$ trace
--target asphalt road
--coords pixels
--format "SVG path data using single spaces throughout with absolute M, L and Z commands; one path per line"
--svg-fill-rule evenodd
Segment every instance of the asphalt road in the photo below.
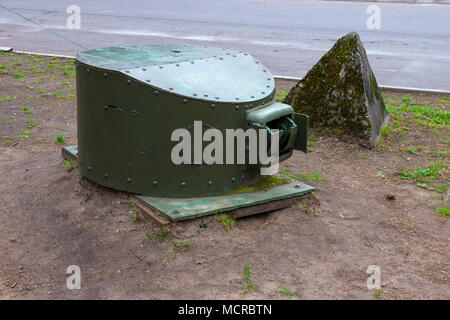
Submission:
M 450 90 L 450 5 L 429 5 L 386 3 L 376 3 L 380 7 L 381 30 L 369 30 L 365 24 L 369 15 L 365 9 L 375 3 L 283 0 L 150 0 L 117 1 L 113 0 L 0 0 L 0 4 L 10 7 L 27 17 L 65 36 L 87 48 L 133 44 L 197 44 L 238 49 L 248 52 L 259 59 L 276 75 L 302 77 L 334 43 L 338 38 L 351 31 L 359 32 L 367 51 L 372 66 L 379 83 L 383 85 Z M 40 28 L 0 7 L 0 46 L 9 46 L 16 50 L 74 55 L 82 49 Z M 69 16 L 65 9 L 73 3 L 81 8 L 81 30 L 68 30 L 65 22 Z

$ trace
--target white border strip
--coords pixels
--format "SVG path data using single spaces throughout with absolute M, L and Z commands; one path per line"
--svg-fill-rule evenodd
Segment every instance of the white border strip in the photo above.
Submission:
M 54 54 L 42 53 L 35 52 L 21 51 L 13 50 L 14 53 L 24 54 L 37 55 L 47 56 L 51 57 L 64 58 L 74 59 L 76 58 L 75 56 L 65 55 Z
M 435 89 L 419 88 L 405 87 L 397 86 L 393 86 L 379 85 L 380 88 L 383 89 L 393 90 L 402 91 L 423 92 L 426 93 L 445 94 L 449 94 L 450 96 L 450 91 Z M 300 81 L 302 78 L 287 76 L 279 76 L 275 75 L 274 78 L 277 79 L 295 81 Z
M 379 85 L 380 89 L 384 89 L 402 91 L 425 92 L 424 93 L 447 94 L 449 94 L 450 96 L 450 91 L 434 89 L 420 88 L 415 88 L 396 86 L 391 86 Z M 51 56 L 61 58 L 68 58 L 75 59 L 75 56 L 52 54 L 23 51 L 19 51 L 13 50 L 13 52 L 23 54 L 39 55 L 46 56 Z M 285 80 L 298 81 L 302 78 L 287 76 L 282 76 L 274 75 L 274 78 L 277 79 Z

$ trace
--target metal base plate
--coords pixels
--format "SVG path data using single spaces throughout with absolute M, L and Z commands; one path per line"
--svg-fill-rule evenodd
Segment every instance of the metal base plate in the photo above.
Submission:
M 290 206 L 294 198 L 315 191 L 314 187 L 293 180 L 291 183 L 264 190 L 254 192 L 208 197 L 184 198 L 171 198 L 153 197 L 141 195 L 135 195 L 135 197 L 151 208 L 157 211 L 173 221 L 177 221 L 215 214 L 223 212 L 228 212 L 232 215 L 240 217 L 270 211 Z M 77 159 L 77 146 L 63 147 L 62 153 L 64 158 L 68 159 Z
M 177 221 L 199 217 L 218 213 L 231 211 L 231 215 L 239 217 L 270 211 L 290 206 L 293 198 L 312 192 L 316 188 L 296 181 L 291 182 L 291 183 L 265 190 L 255 192 L 208 197 L 190 198 L 165 198 L 136 195 L 136 197 L 153 209 L 158 211 L 173 221 Z

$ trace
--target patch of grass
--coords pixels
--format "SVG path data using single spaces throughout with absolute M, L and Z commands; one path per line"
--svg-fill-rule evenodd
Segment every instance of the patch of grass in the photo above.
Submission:
M 66 98 L 64 94 L 57 91 L 55 92 L 53 92 L 52 95 L 57 97 L 61 99 L 65 99 Z
M 291 173 L 290 173 L 285 169 L 280 170 L 279 172 L 281 175 L 291 179 L 298 180 L 300 179 L 295 175 Z
M 440 136 L 439 139 L 440 142 L 444 144 L 450 144 L 450 139 L 442 136 Z
M 278 291 L 279 295 L 283 297 L 288 297 L 288 298 L 292 297 L 296 295 L 298 295 L 297 290 L 291 291 L 289 287 L 287 286 L 281 286 Z
M 406 169 L 408 170 L 402 169 L 400 170 L 399 175 L 401 180 L 413 180 L 424 183 L 428 183 L 434 181 L 442 175 L 442 172 L 445 167 L 445 163 L 442 161 L 434 162 L 425 168 L 411 169 Z
M 23 130 L 23 131 L 22 135 L 15 136 L 18 138 L 28 138 L 30 133 L 31 132 L 27 130 Z
M 308 146 L 312 147 L 316 146 L 316 145 L 315 141 L 319 139 L 319 137 L 316 133 L 312 133 L 309 137 L 307 144 Z
M 130 212 L 130 223 L 132 224 L 136 224 L 138 220 L 136 213 L 132 212 Z
M 6 146 L 11 145 L 12 141 L 10 138 L 6 138 L 8 139 L 5 139 L 4 143 Z
M 448 186 L 450 186 L 450 183 L 446 184 L 442 184 L 437 187 L 437 192 L 442 193 L 446 193 L 448 190 Z
M 30 118 L 31 119 L 27 119 L 26 122 L 30 127 L 35 127 L 37 125 L 37 121 Z
M 375 297 L 380 297 L 382 295 L 382 291 L 379 289 L 378 288 L 375 292 Z
M 434 151 L 433 154 L 441 158 L 444 158 L 445 157 L 445 153 L 440 151 Z
M 315 134 L 317 133 L 313 133 L 309 136 L 309 140 L 311 141 L 315 141 L 319 139 L 319 135 Z
M 279 102 L 284 102 L 284 101 L 286 98 L 288 93 L 286 91 L 282 91 L 278 94 L 280 95 L 275 99 Z
M 25 106 L 22 106 L 22 107 L 24 114 L 30 114 L 31 112 L 31 110 Z
M 448 126 L 450 122 L 450 113 L 446 110 L 439 108 L 431 106 L 415 105 L 410 105 L 406 103 L 398 106 L 387 105 L 388 111 L 392 118 L 398 121 L 404 120 L 407 114 L 410 113 L 416 118 L 414 122 L 419 126 L 424 126 L 428 128 L 438 127 L 437 128 Z
M 381 136 L 381 138 L 377 141 L 376 146 L 377 149 L 383 149 L 381 150 L 391 151 L 391 149 L 388 144 L 387 142 L 388 138 L 386 137 Z
M 385 175 L 381 172 L 380 172 L 376 174 L 377 177 L 381 177 L 381 178 L 385 179 Z
M 411 100 L 411 98 L 407 96 L 403 97 L 401 100 L 404 102 L 409 103 Z
M 316 172 L 312 172 L 314 173 L 302 173 L 301 177 L 303 181 L 317 181 L 321 180 L 323 181 L 327 181 L 327 178 L 323 176 L 320 173 Z
M 173 244 L 176 249 L 180 252 L 184 253 L 185 252 L 189 249 L 190 249 L 192 244 L 191 243 L 190 241 L 183 241 L 173 240 Z
M 220 215 L 216 215 L 216 219 L 220 224 L 225 231 L 229 231 L 232 228 L 236 221 L 236 218 L 228 216 L 227 214 L 222 214 Z
M 153 233 L 154 234 L 147 232 L 149 231 L 144 231 L 144 234 L 145 238 L 150 239 L 155 239 L 164 240 L 170 237 L 171 233 L 170 231 L 164 228 L 160 228 L 157 232 Z
M 75 161 L 71 160 L 69 161 L 65 159 L 62 159 L 61 161 L 63 164 L 65 169 L 69 172 L 71 171 L 78 166 L 78 163 Z
M 405 152 L 413 154 L 415 154 L 419 151 L 421 151 L 425 148 L 422 146 L 418 146 L 415 148 L 409 148 L 405 149 Z
M 17 72 L 13 74 L 15 77 L 20 78 L 24 78 L 24 74 L 20 72 Z
M 130 207 L 132 206 L 133 202 L 132 198 L 131 200 L 130 198 L 127 202 L 127 206 Z
M 209 225 L 209 223 L 207 222 L 202 221 L 200 224 L 200 228 L 206 229 Z
M 44 71 L 39 69 L 35 66 L 31 66 L 30 69 L 32 72 L 37 73 L 44 73 Z
M 56 143 L 59 144 L 65 144 L 66 141 L 63 135 L 58 135 L 55 140 Z
M 245 285 L 246 289 L 239 294 L 246 295 L 250 293 L 262 293 L 261 289 L 260 291 L 260 286 L 255 282 L 251 275 L 249 264 L 244 266 L 243 275 L 239 282 Z
M 381 136 L 384 137 L 388 137 L 390 132 L 390 129 L 388 125 L 386 125 L 382 127 L 381 130 Z
M 441 207 L 443 208 L 436 209 L 436 213 L 443 215 L 447 215 L 446 216 L 450 215 L 450 211 L 448 207 Z

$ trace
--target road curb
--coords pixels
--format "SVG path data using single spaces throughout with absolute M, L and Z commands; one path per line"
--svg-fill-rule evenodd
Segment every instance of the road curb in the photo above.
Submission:
M 398 86 L 394 86 L 380 85 L 378 86 L 382 89 L 399 92 L 415 92 L 419 93 L 438 94 L 442 95 L 440 94 L 450 95 L 450 91 L 434 89 L 422 88 L 404 87 Z M 280 76 L 274 75 L 275 80 L 284 80 L 288 81 L 297 82 L 301 80 L 301 78 L 286 76 Z
M 13 50 L 9 50 L 15 53 L 22 54 L 38 55 L 54 57 L 61 58 L 75 59 L 75 56 L 66 55 L 52 54 L 43 53 L 35 52 L 23 51 Z M 1 49 L 0 51 L 2 51 Z
M 385 89 L 393 91 L 404 92 L 416 92 L 420 93 L 439 94 L 445 94 L 450 95 L 450 91 L 434 89 L 418 88 L 414 88 L 397 86 L 393 86 L 379 85 L 380 89 Z M 22 51 L 13 50 L 12 48 L 7 48 L 10 50 L 1 50 L 0 46 L 0 51 L 7 51 L 22 54 L 40 55 L 45 56 L 50 56 L 54 57 L 63 58 L 75 59 L 75 56 L 52 54 L 34 52 Z M 275 79 L 292 81 L 296 82 L 302 79 L 297 77 L 283 76 L 279 76 L 275 75 L 274 77 Z

